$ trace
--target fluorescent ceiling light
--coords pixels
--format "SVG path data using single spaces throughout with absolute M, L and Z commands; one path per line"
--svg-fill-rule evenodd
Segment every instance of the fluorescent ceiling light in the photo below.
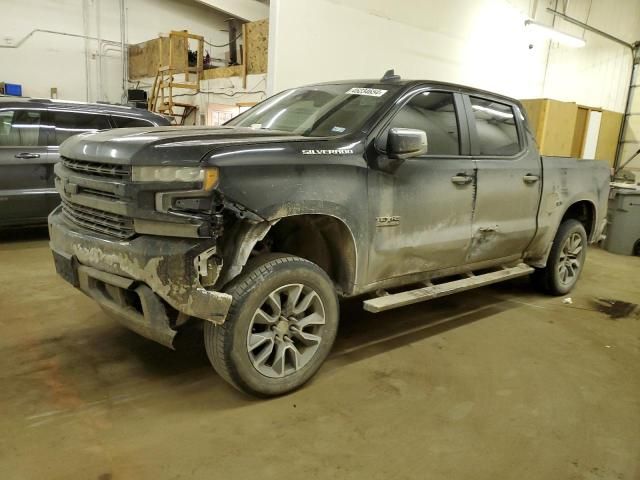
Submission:
M 545 37 L 564 45 L 576 48 L 584 47 L 586 43 L 582 38 L 576 37 L 539 23 L 529 20 L 525 20 L 525 27 L 532 32 L 545 36 Z

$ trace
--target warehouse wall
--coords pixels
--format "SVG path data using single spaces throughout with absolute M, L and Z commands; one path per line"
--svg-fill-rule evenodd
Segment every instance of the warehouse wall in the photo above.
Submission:
M 496 91 L 519 98 L 548 97 L 569 100 L 623 112 L 629 73 L 629 56 L 617 45 L 588 33 L 584 34 L 589 46 L 582 49 L 569 49 L 533 36 L 524 28 L 524 19 L 533 17 L 533 6 L 537 4 L 536 20 L 549 25 L 553 19 L 546 11 L 547 6 L 562 8 L 563 1 L 495 0 L 451 0 L 445 4 L 440 0 L 398 0 L 391 2 L 384 0 L 271 0 L 269 88 L 274 91 L 319 80 L 346 78 L 380 77 L 386 68 L 394 67 L 403 77 L 426 78 L 456 82 Z M 632 40 L 634 36 L 640 37 L 640 3 L 635 0 L 616 0 L 614 9 L 606 0 L 593 0 L 592 12 L 587 12 L 590 0 L 573 0 L 568 3 L 568 14 L 574 14 L 592 24 Z M 583 30 L 571 28 L 572 32 L 581 35 Z
M 578 49 L 565 48 L 554 44 L 550 44 L 548 68 L 544 86 L 543 96 L 620 112 L 624 112 L 632 64 L 632 54 L 630 49 L 594 33 L 584 30 L 561 19 L 556 19 L 554 24 L 558 29 L 585 39 L 586 47 Z M 601 0 L 573 0 L 568 3 L 566 14 L 630 43 L 640 40 L 640 3 L 636 0 L 618 0 L 614 2 Z
M 272 0 L 270 18 L 270 59 L 277 58 L 277 62 L 270 61 L 270 86 L 274 91 L 319 80 L 380 77 L 386 69 L 393 67 L 405 78 L 426 78 L 464 83 L 523 97 L 536 96 L 542 89 L 546 43 L 533 40 L 523 28 L 523 23 L 528 14 L 529 0 L 509 2 L 498 0 L 451 0 L 445 4 L 439 0 L 425 0 L 421 2 L 398 0 L 391 2 L 384 0 Z
M 58 98 L 79 100 L 120 102 L 122 94 L 122 64 L 119 46 L 106 46 L 102 53 L 102 67 L 97 41 L 93 41 L 43 33 L 37 33 L 18 48 L 0 48 L 0 81 L 23 84 L 23 95 L 49 98 L 51 87 L 58 87 Z M 98 36 L 104 39 L 120 42 L 120 16 L 118 0 L 22 0 L 2 3 L 2 18 L 12 20 L 2 22 L 2 32 L 0 36 L 0 46 L 15 44 L 35 28 L 54 30 L 83 35 Z M 204 35 L 207 40 L 215 44 L 226 43 L 228 36 L 224 20 L 229 16 L 189 0 L 126 0 L 127 22 L 126 35 L 128 43 L 137 43 L 157 37 L 160 33 L 185 29 Z M 89 55 L 85 59 L 85 48 Z

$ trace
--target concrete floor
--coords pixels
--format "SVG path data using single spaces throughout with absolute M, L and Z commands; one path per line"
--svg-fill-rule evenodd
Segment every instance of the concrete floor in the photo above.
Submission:
M 363 312 L 356 301 L 343 304 L 341 331 L 332 356 L 312 382 L 295 394 L 268 401 L 255 401 L 231 389 L 212 371 L 198 337 L 181 339 L 181 350 L 174 352 L 134 335 L 106 317 L 96 305 L 55 276 L 44 232 L 28 233 L 17 241 L 13 233 L 0 240 L 0 379 L 0 479 L 245 479 L 249 478 L 484 479 L 640 479 L 640 317 L 637 309 L 611 308 L 600 298 L 640 303 L 640 258 L 621 257 L 593 248 L 572 304 L 534 293 L 524 279 L 374 316 Z

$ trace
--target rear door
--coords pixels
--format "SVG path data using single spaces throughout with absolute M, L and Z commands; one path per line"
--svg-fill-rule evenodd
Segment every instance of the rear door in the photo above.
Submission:
M 535 234 L 537 226 L 537 213 L 540 199 L 542 182 L 541 162 L 536 146 L 528 143 L 524 130 L 524 118 L 518 107 L 499 98 L 464 95 L 471 139 L 471 150 L 477 167 L 477 195 L 473 220 L 472 242 L 468 260 L 472 262 L 503 259 L 522 255 Z
M 0 110 L 0 225 L 4 226 L 42 222 L 48 214 L 46 195 L 55 194 L 53 184 L 49 184 L 47 178 L 47 167 L 49 157 L 46 146 L 47 131 L 44 119 L 45 110 L 11 108 Z

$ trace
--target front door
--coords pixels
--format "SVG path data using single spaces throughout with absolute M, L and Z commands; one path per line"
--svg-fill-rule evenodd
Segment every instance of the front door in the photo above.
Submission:
M 470 124 L 471 146 L 476 161 L 478 186 L 473 225 L 473 238 L 467 261 L 472 262 L 496 260 L 521 256 L 535 235 L 537 224 L 537 216 L 541 193 L 542 177 L 540 156 L 525 134 L 523 118 L 518 107 L 497 99 L 471 96 L 465 98 Z
M 462 97 L 455 93 L 422 89 L 411 96 L 397 109 L 376 139 L 377 153 L 383 156 L 389 129 L 398 127 L 425 130 L 428 138 L 428 152 L 423 156 L 407 159 L 391 174 L 373 168 L 369 170 L 368 192 L 371 237 L 368 268 L 368 279 L 370 284 L 410 274 L 433 271 L 464 264 L 470 243 L 474 197 L 476 182 L 474 161 L 468 154 L 468 133 L 463 115 Z
M 8 109 L 0 111 L 0 225 L 11 225 L 43 221 L 48 213 L 47 196 L 55 191 L 49 180 L 49 156 L 46 146 L 46 128 L 44 128 L 44 112 L 39 110 Z

